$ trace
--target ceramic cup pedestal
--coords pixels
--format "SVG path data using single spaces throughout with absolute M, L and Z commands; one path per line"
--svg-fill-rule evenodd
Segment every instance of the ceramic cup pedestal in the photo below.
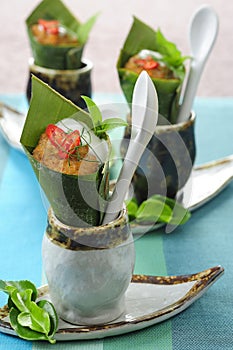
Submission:
M 187 121 L 177 124 L 172 124 L 158 125 L 155 132 L 144 153 L 137 168 L 132 181 L 134 188 L 134 192 L 138 202 L 140 203 L 154 194 L 160 194 L 172 198 L 176 196 L 177 191 L 183 188 L 190 176 L 195 158 L 195 139 L 194 128 L 196 116 L 194 112 L 192 112 L 190 117 Z M 131 133 L 130 127 L 126 128 L 124 138 L 121 144 L 121 154 L 124 156 L 126 152 Z M 166 121 L 163 117 L 162 122 Z M 131 122 L 129 119 L 129 126 Z
M 63 319 L 73 324 L 90 325 L 102 324 L 113 320 L 120 316 L 125 310 L 125 293 L 130 283 L 132 277 L 135 259 L 135 254 L 133 238 L 128 222 L 127 212 L 124 208 L 119 217 L 111 223 L 101 226 L 82 228 L 71 227 L 63 224 L 55 217 L 51 208 L 48 214 L 48 224 L 44 237 L 42 247 L 42 252 L 43 264 L 48 283 L 51 300 L 59 316 Z
M 26 89 L 26 93 L 28 101 L 30 101 L 31 95 L 31 75 L 34 75 L 46 83 L 65 97 L 81 108 L 86 108 L 86 105 L 84 101 L 81 97 L 83 95 L 91 97 L 92 93 L 91 73 L 93 68 L 93 63 L 86 59 L 82 59 L 82 67 L 78 69 L 66 70 L 60 70 L 47 68 L 39 66 L 34 64 L 34 59 L 30 57 L 29 62 L 29 76 Z

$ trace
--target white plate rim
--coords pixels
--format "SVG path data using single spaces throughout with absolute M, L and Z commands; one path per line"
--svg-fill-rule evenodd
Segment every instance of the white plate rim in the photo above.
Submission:
M 58 329 L 55 338 L 58 341 L 82 340 L 89 339 L 98 339 L 127 333 L 139 330 L 157 324 L 174 316 L 186 309 L 206 292 L 208 288 L 222 276 L 224 272 L 224 268 L 219 265 L 194 274 L 175 276 L 161 276 L 133 275 L 132 283 L 136 283 L 148 285 L 151 284 L 163 286 L 168 285 L 177 285 L 186 283 L 195 282 L 185 295 L 166 307 L 162 307 L 160 309 L 132 320 L 120 321 L 117 320 L 104 325 L 92 326 L 72 326 L 67 323 L 67 328 Z M 9 321 L 4 320 L 8 314 L 7 307 L 5 306 L 0 309 L 0 331 L 6 334 L 12 335 L 16 335 L 10 325 Z M 41 297 L 45 296 L 48 291 L 48 286 L 46 285 L 38 288 Z

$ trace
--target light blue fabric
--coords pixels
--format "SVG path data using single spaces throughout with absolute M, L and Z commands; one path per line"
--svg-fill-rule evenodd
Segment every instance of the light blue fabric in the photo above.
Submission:
M 177 229 L 170 235 L 164 235 L 164 250 L 168 274 L 177 274 L 194 273 L 219 264 L 225 268 L 225 274 L 201 299 L 194 303 L 190 309 L 180 314 L 172 320 L 173 348 L 181 350 L 198 349 L 198 350 L 233 349 L 233 254 L 233 182 L 220 194 L 210 202 L 192 214 L 190 221 L 185 225 Z M 198 99 L 194 107 L 197 114 L 196 134 L 197 144 L 197 163 L 202 163 L 233 154 L 233 99 L 222 99 Z
M 170 320 L 141 331 L 119 337 L 106 338 L 105 340 L 85 342 L 59 343 L 51 348 L 58 349 L 102 349 L 106 350 L 117 349 L 127 350 L 133 348 L 137 349 L 186 350 L 215 350 L 233 349 L 233 260 L 232 256 L 233 248 L 233 182 L 216 198 L 192 214 L 190 221 L 167 236 L 163 229 L 146 235 L 136 242 L 136 248 L 137 260 L 135 273 L 176 275 L 194 273 L 219 264 L 225 268 L 225 275 L 200 299 L 185 311 Z M 39 286 L 42 278 L 41 253 L 41 242 L 46 224 L 46 212 L 38 183 L 27 159 L 24 155 L 9 147 L 0 134 L 0 254 L 1 258 L 0 269 L 0 279 L 29 279 Z M 197 155 L 196 164 L 202 163 L 233 154 L 233 98 L 197 98 L 194 108 L 197 115 L 196 126 Z M 0 350 L 38 349 L 47 349 L 50 345 L 39 343 L 33 344 L 11 336 L 7 336 L 0 333 Z M 23 111 L 28 107 L 24 95 L 1 95 L 0 101 L 4 101 Z M 124 102 L 123 96 L 112 94 L 96 94 L 94 97 L 97 103 L 118 102 Z M 0 306 L 6 302 L 6 297 L 0 292 Z

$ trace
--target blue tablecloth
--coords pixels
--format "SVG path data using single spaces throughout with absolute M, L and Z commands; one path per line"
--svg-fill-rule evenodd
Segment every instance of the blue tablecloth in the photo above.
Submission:
M 54 344 L 53 349 L 106 349 L 138 349 L 181 350 L 196 349 L 200 350 L 227 349 L 233 349 L 233 227 L 233 182 L 223 192 L 210 202 L 193 213 L 189 222 L 178 228 L 171 234 L 165 234 L 163 229 L 145 235 L 136 242 L 136 262 L 135 273 L 157 275 L 176 275 L 194 273 L 219 264 L 225 268 L 225 274 L 219 281 L 210 288 L 206 294 L 185 311 L 169 320 L 143 330 L 121 336 L 112 337 L 101 340 L 67 342 Z M 46 209 L 43 203 L 38 183 L 26 157 L 18 151 L 10 147 L 0 134 L 0 279 L 12 280 L 27 279 L 32 281 L 38 286 L 42 284 L 41 242 L 46 224 Z M 197 155 L 196 164 L 202 163 L 233 154 L 233 98 L 197 98 L 194 107 L 197 115 L 196 128 Z M 0 350 L 18 349 L 48 349 L 51 345 L 40 342 L 28 342 L 12 336 L 5 335 L 0 333 Z M 27 108 L 25 97 L 21 95 L 1 95 L 0 99 L 22 110 Z M 98 103 L 122 101 L 122 97 L 114 94 L 97 94 L 93 97 Z M 0 297 L 0 305 L 5 304 L 6 298 L 2 293 Z

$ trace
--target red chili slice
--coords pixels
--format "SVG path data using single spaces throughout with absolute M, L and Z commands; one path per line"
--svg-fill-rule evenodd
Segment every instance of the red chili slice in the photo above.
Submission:
M 157 68 L 159 65 L 159 63 L 158 62 L 153 60 L 151 56 L 146 57 L 148 58 L 142 59 L 136 59 L 135 62 L 138 66 L 143 67 L 143 69 L 148 70 Z
M 59 152 L 59 156 L 64 159 L 68 158 L 71 155 L 75 153 L 76 149 L 76 147 L 80 145 L 81 141 L 80 136 L 80 134 L 78 130 L 76 130 L 66 136 L 60 148 Z
M 59 28 L 57 27 L 52 27 L 54 28 L 49 28 L 46 30 L 48 34 L 58 35 L 59 33 Z
M 153 60 L 149 61 L 145 61 L 145 62 L 143 66 L 144 69 L 147 70 L 154 69 L 158 67 L 159 65 L 159 63 Z
M 59 147 L 60 147 L 65 138 L 66 134 L 62 129 L 53 124 L 49 124 L 46 129 L 46 134 L 48 137 L 50 141 L 54 146 Z
M 46 32 L 50 33 L 51 34 L 58 34 L 59 32 L 59 21 L 55 20 L 49 20 L 39 19 L 38 22 L 38 24 L 40 24 Z
M 143 59 L 136 59 L 135 62 L 138 66 L 144 66 L 145 62 L 145 60 Z
M 58 149 L 58 153 L 60 157 L 60 158 L 65 159 L 69 157 L 71 155 L 75 153 L 76 149 L 76 147 L 80 145 L 81 141 L 80 134 L 78 130 L 74 130 L 74 131 L 68 134 L 66 133 L 60 128 L 53 124 L 49 124 L 46 129 L 46 134 L 48 137 L 51 143 Z

